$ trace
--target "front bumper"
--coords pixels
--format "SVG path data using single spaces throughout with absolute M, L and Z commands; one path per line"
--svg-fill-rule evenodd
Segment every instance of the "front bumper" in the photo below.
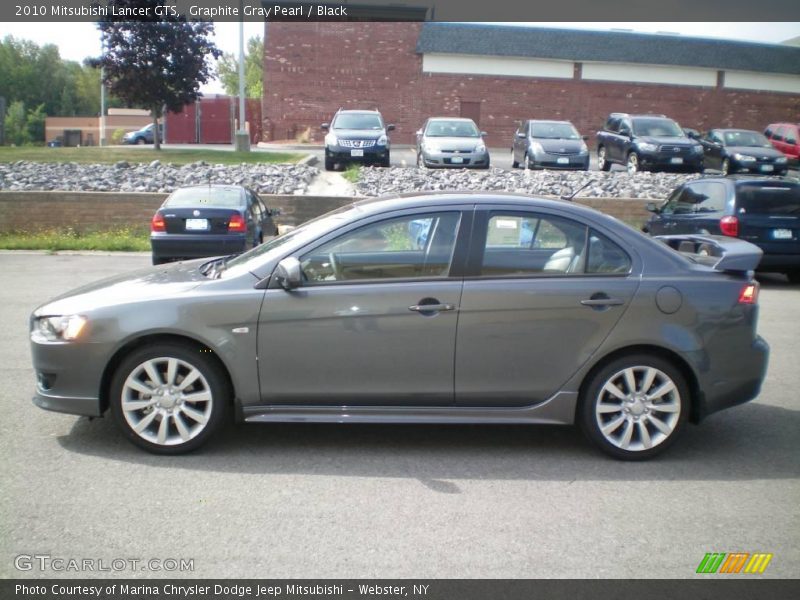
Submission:
M 537 168 L 575 170 L 588 170 L 590 163 L 590 157 L 588 153 L 584 154 L 560 155 L 543 152 L 534 154 L 532 167 Z
M 639 152 L 640 163 L 643 168 L 665 170 L 689 170 L 697 172 L 702 172 L 703 168 L 704 158 L 703 154 L 688 153 L 650 152 Z
M 788 169 L 788 163 L 776 163 L 773 161 L 763 161 L 759 160 L 753 161 L 743 161 L 737 160 L 731 157 L 730 159 L 731 169 L 738 173 L 747 173 L 773 175 L 781 175 L 786 173 Z
M 430 167 L 474 168 L 488 168 L 490 164 L 490 157 L 488 151 L 480 152 L 456 152 L 440 151 L 436 152 L 428 151 L 423 151 L 421 156 L 425 166 Z
M 340 163 L 346 163 L 375 164 L 384 162 L 388 160 L 390 155 L 390 150 L 388 146 L 381 146 L 377 145 L 361 148 L 342 147 L 343 146 L 327 146 L 325 149 L 325 157 L 329 160 Z
M 243 233 L 211 234 L 190 234 L 152 233 L 151 238 L 152 255 L 164 258 L 198 258 L 241 253 L 247 249 L 247 234 Z
M 34 369 L 36 376 L 36 389 L 33 401 L 35 405 L 47 410 L 71 414 L 96 417 L 102 415 L 100 396 L 100 387 L 107 356 L 111 349 L 105 344 L 83 343 L 47 343 L 31 342 L 31 349 Z

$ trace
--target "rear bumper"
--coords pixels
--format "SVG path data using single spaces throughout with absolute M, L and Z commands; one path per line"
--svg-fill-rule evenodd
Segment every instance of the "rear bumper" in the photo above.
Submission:
M 196 258 L 234 254 L 244 252 L 247 248 L 247 234 L 243 233 L 214 235 L 204 234 L 163 234 L 153 233 L 151 237 L 152 255 L 164 258 Z
M 700 384 L 705 393 L 697 414 L 700 420 L 713 413 L 753 400 L 760 392 L 762 384 L 766 376 L 768 366 L 769 346 L 763 338 L 757 335 L 750 348 L 738 355 L 735 364 L 726 365 L 726 377 L 710 381 L 706 385 Z
M 371 147 L 361 148 L 356 149 L 336 146 L 337 147 L 327 147 L 325 151 L 325 158 L 340 163 L 356 163 L 365 164 L 380 163 L 386 161 L 390 155 L 389 147 L 376 145 Z M 354 150 L 363 152 L 363 156 L 353 156 L 352 151 Z
M 793 270 L 800 269 L 800 253 L 796 254 L 768 254 L 764 253 L 758 267 L 758 271 L 774 271 Z

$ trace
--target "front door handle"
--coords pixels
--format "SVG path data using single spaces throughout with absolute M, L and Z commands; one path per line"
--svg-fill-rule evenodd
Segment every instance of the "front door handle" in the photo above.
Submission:
M 455 310 L 455 306 L 451 304 L 418 304 L 416 305 L 409 306 L 409 310 L 412 311 L 424 313 L 427 312 L 437 312 L 450 311 Z

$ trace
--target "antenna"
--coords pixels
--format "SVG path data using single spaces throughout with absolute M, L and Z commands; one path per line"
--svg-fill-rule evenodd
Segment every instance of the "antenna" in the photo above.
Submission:
M 590 180 L 580 187 L 575 190 L 569 195 L 562 195 L 560 198 L 565 201 L 572 201 L 575 196 L 581 191 L 587 187 L 594 182 L 594 180 Z

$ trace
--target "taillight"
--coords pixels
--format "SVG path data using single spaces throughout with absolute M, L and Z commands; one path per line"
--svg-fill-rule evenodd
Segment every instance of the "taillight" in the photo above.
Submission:
M 720 229 L 722 234 L 728 236 L 734 237 L 738 237 L 739 231 L 739 219 L 735 216 L 724 216 L 720 221 Z
M 759 287 L 757 283 L 751 283 L 743 287 L 740 293 L 738 302 L 741 304 L 756 304 L 757 302 Z
M 166 230 L 165 222 L 163 217 L 160 213 L 156 213 L 153 217 L 151 221 L 151 232 L 165 232 Z
M 233 214 L 230 219 L 228 226 L 228 230 L 232 232 L 241 232 L 246 231 L 246 225 L 244 220 L 242 216 L 238 214 Z

